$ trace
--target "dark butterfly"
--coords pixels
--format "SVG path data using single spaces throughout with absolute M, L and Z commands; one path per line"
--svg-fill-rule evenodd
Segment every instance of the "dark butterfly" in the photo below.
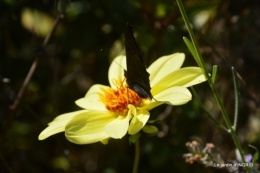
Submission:
M 151 90 L 149 76 L 151 75 L 147 72 L 144 60 L 141 55 L 141 52 L 136 42 L 133 33 L 134 35 L 134 30 L 132 26 L 131 25 L 127 23 L 127 25 L 124 33 L 125 37 L 126 56 L 126 60 L 127 72 L 126 69 L 124 74 L 126 78 L 126 82 L 127 82 L 129 88 L 136 92 L 141 98 L 147 98 L 152 101 L 153 97 L 150 91 Z

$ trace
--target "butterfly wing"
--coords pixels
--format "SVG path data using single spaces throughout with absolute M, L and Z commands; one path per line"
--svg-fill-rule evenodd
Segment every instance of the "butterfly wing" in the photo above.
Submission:
M 151 75 L 147 72 L 144 60 L 141 55 L 141 52 L 135 40 L 133 33 L 133 27 L 129 24 L 128 23 L 124 34 L 125 35 L 125 39 L 126 55 L 127 71 L 125 71 L 125 75 L 127 83 L 130 89 L 134 90 L 141 98 L 149 98 L 151 101 L 153 97 L 150 91 L 151 90 L 149 76 Z

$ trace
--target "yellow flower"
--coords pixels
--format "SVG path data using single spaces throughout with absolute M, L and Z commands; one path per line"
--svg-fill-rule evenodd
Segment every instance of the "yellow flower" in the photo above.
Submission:
M 111 87 L 97 84 L 92 86 L 84 97 L 76 101 L 76 104 L 84 110 L 82 110 L 63 114 L 56 117 L 53 121 L 49 123 L 47 128 L 40 133 L 39 140 L 42 140 L 54 134 L 65 131 L 65 135 L 68 140 L 77 144 L 87 144 L 100 141 L 105 144 L 107 143 L 109 138 L 119 139 L 126 135 L 126 133 L 133 135 L 140 131 L 146 124 L 150 116 L 149 110 L 161 104 L 180 105 L 184 104 L 191 100 L 191 94 L 187 87 L 203 82 L 205 79 L 203 72 L 199 67 L 192 67 L 180 68 L 186 56 L 182 53 L 177 53 L 161 57 L 150 66 L 147 70 L 150 74 L 151 93 L 156 100 L 142 99 L 133 91 L 128 88 L 127 87 L 124 81 L 124 69 L 126 69 L 126 60 L 125 56 L 118 56 L 110 65 L 108 76 Z

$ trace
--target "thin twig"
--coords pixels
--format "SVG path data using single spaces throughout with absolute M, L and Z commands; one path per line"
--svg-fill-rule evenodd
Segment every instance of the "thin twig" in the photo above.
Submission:
M 14 105 L 12 105 L 8 108 L 12 111 L 15 111 L 20 103 L 20 102 L 25 91 L 27 87 L 29 82 L 30 82 L 31 78 L 33 75 L 37 66 L 39 61 L 39 57 L 36 57 L 28 73 L 20 90 L 13 104 Z
M 46 36 L 42 44 L 36 53 L 36 57 L 28 73 L 20 90 L 13 104 L 9 107 L 10 111 L 10 113 L 6 122 L 5 125 L 3 132 L 0 139 L 0 145 L 1 147 L 4 143 L 5 138 L 8 132 L 8 131 L 12 125 L 13 121 L 14 121 L 17 109 L 20 104 L 21 100 L 28 85 L 35 71 L 39 61 L 40 57 L 40 51 L 47 45 L 50 40 L 51 37 L 55 31 L 60 20 L 64 18 L 64 15 L 60 14 L 56 19 L 49 34 Z
M 10 173 L 14 173 L 13 172 L 9 166 L 4 159 L 0 153 L 0 159 L 4 164 L 6 168 L 7 168 Z M 3 170 L 2 169 L 2 171 L 3 171 Z
M 34 73 L 39 61 L 39 55 L 35 58 L 35 59 L 32 65 L 20 90 L 13 105 L 10 106 L 10 109 L 13 110 L 17 109 L 18 105 L 19 105 L 25 90 L 26 90 L 27 87 L 29 82 L 30 82 L 31 78 Z M 64 16 L 63 15 L 59 15 L 56 19 L 53 25 L 52 29 L 48 35 L 46 37 L 43 42 L 41 46 L 36 53 L 39 54 L 39 49 L 40 50 L 44 48 L 46 46 L 54 32 L 55 31 L 60 20 L 64 18 Z

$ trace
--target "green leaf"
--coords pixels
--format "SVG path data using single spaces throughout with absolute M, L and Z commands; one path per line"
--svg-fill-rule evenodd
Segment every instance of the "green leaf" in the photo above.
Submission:
M 140 138 L 141 134 L 139 132 L 135 134 L 130 136 L 129 138 L 129 142 L 132 143 L 134 143 Z
M 254 165 L 252 168 L 251 166 L 250 172 L 254 172 L 253 171 L 255 167 L 256 164 L 257 165 L 258 160 L 259 156 L 259 152 L 257 148 L 254 146 L 250 145 L 248 146 L 256 151 L 253 156 L 253 165 Z
M 256 152 L 254 155 L 254 162 L 255 164 L 258 160 L 259 156 L 259 152 Z
M 151 124 L 159 122 L 161 122 L 161 120 L 157 119 L 153 120 L 149 120 L 148 123 Z
M 156 126 L 146 125 L 145 125 L 142 130 L 146 133 L 153 134 L 157 133 L 158 131 L 157 127 Z
M 216 65 L 213 66 L 212 77 L 212 82 L 214 85 L 216 78 L 216 77 L 218 66 Z
M 254 146 L 252 145 L 250 145 L 248 146 L 256 151 L 253 158 L 254 159 L 254 163 L 256 163 L 257 162 L 259 157 L 259 153 L 258 149 Z
M 188 48 L 193 56 L 195 60 L 199 66 L 199 67 L 203 68 L 202 64 L 201 63 L 200 59 L 197 53 L 196 52 L 196 51 L 193 45 L 189 40 L 188 38 L 184 37 L 183 38 L 183 39 Z

